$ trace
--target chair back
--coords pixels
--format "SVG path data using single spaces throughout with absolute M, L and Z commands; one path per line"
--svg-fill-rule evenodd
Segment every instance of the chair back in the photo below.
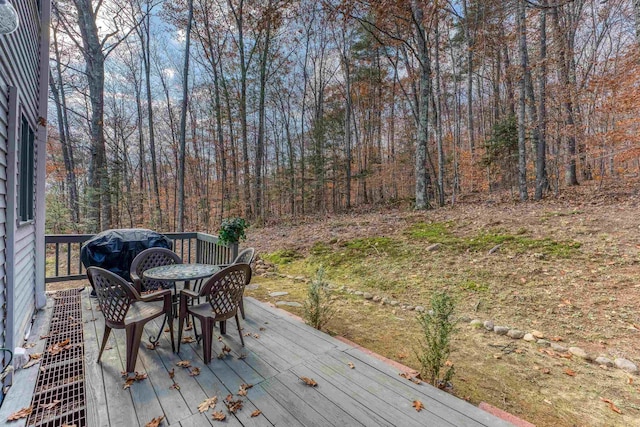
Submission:
M 251 265 L 255 255 L 255 249 L 253 248 L 246 248 L 239 253 L 233 262 L 233 264 L 239 264 L 243 263 Z
M 131 276 L 139 291 L 154 290 L 172 287 L 172 284 L 167 282 L 143 278 L 143 272 L 151 268 L 167 265 L 178 264 L 182 264 L 182 259 L 174 252 L 168 249 L 162 248 L 150 248 L 143 251 L 136 256 L 133 261 L 130 268 Z
M 127 313 L 131 305 L 135 299 L 135 291 L 131 284 L 130 284 L 119 276 L 109 271 L 99 267 L 88 267 L 87 272 L 89 280 L 96 292 L 99 305 L 108 326 L 113 327 L 124 327 L 124 321 Z
M 252 272 L 248 264 L 243 263 L 241 264 L 234 264 L 221 270 L 209 279 L 203 286 L 200 295 L 206 297 L 217 319 L 218 318 L 228 318 L 235 314 L 241 300 L 245 287 L 250 281 Z

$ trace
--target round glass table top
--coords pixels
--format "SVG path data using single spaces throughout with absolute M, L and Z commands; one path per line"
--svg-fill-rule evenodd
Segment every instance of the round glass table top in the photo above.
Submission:
M 166 281 L 182 281 L 202 279 L 211 276 L 221 269 L 219 266 L 207 264 L 171 264 L 173 265 L 168 265 L 151 268 L 143 272 L 143 276 L 148 279 Z

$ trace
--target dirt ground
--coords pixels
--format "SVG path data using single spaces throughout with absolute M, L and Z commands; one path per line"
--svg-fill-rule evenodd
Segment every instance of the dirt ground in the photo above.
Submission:
M 467 197 L 460 205 L 422 212 L 401 209 L 390 209 L 308 219 L 249 230 L 246 246 L 253 246 L 264 256 L 287 248 L 305 258 L 277 266 L 277 270 L 288 277 L 254 277 L 259 289 L 248 292 L 260 299 L 275 302 L 267 293 L 287 290 L 287 301 L 304 302 L 306 285 L 299 276 L 311 279 L 316 265 L 308 263 L 318 242 L 337 248 L 356 239 L 386 237 L 402 242 L 412 250 L 400 260 L 386 262 L 385 252 L 374 252 L 349 269 L 325 267 L 329 280 L 334 285 L 367 292 L 401 302 L 398 306 L 375 303 L 341 289 L 334 291 L 335 314 L 327 328 L 329 332 L 343 336 L 385 356 L 415 368 L 419 367 L 415 356 L 420 337 L 415 311 L 400 309 L 402 303 L 428 306 L 432 291 L 446 289 L 456 297 L 459 322 L 450 359 L 456 368 L 453 393 L 475 404 L 485 401 L 541 426 L 640 426 L 640 377 L 614 368 L 605 369 L 576 357 L 568 358 L 560 353 L 541 349 L 534 343 L 499 336 L 494 333 L 471 328 L 469 319 L 487 320 L 527 332 L 537 330 L 561 346 L 579 346 L 594 356 L 623 357 L 640 366 L 640 184 L 583 185 L 572 191 L 541 202 L 518 203 L 493 197 Z M 456 238 L 471 240 L 485 232 L 497 232 L 537 239 L 579 243 L 579 248 L 566 257 L 510 248 L 508 242 L 490 255 L 486 249 L 474 251 L 452 251 L 445 245 L 430 251 L 431 239 L 414 240 L 406 233 L 415 223 L 445 223 Z M 286 307 L 298 315 L 302 309 Z

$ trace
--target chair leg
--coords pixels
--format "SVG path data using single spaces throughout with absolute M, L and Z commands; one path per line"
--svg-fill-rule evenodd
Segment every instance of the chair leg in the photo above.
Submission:
M 180 350 L 181 340 L 182 338 L 183 326 L 185 318 L 182 314 L 181 314 L 178 319 L 179 321 L 178 330 L 178 334 L 177 351 L 179 354 Z
M 203 339 L 203 346 L 204 360 L 205 364 L 209 364 L 211 360 L 212 351 L 213 331 L 213 326 L 214 322 L 209 319 L 204 319 L 201 323 L 201 327 Z
M 126 372 L 134 372 L 139 348 L 141 341 L 142 336 L 144 329 L 144 325 L 135 323 L 130 325 L 125 328 L 126 332 Z
M 226 333 L 226 321 L 222 320 L 224 321 L 220 321 L 219 326 L 221 335 L 225 335 Z
M 236 311 L 235 318 L 236 322 L 238 331 L 241 341 L 243 348 L 245 344 L 244 343 L 242 331 L 240 324 L 239 319 L 237 312 Z
M 175 347 L 174 335 L 173 322 L 173 316 L 169 313 L 167 313 L 167 318 L 170 332 L 170 336 L 172 348 L 172 352 L 176 353 L 175 352 L 176 350 Z
M 239 304 L 239 306 L 242 318 L 243 320 L 247 319 L 245 317 L 245 314 L 243 302 L 243 298 L 241 298 Z
M 105 325 L 105 328 L 103 334 L 103 338 L 101 347 L 99 353 L 98 357 L 97 362 L 100 362 L 101 356 L 106 346 L 106 344 L 110 335 L 111 331 L 111 327 Z

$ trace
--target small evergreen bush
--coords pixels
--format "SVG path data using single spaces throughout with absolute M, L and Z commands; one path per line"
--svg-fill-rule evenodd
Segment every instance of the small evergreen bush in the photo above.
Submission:
M 330 297 L 330 291 L 327 284 L 324 280 L 324 268 L 319 268 L 314 279 L 309 284 L 307 292 L 307 298 L 304 303 L 303 310 L 306 323 L 319 330 L 323 328 L 328 322 L 334 313 L 332 306 L 332 301 Z
M 451 340 L 454 330 L 454 322 L 453 315 L 455 304 L 452 298 L 443 292 L 433 294 L 431 301 L 431 309 L 421 314 L 418 318 L 422 331 L 423 340 L 417 356 L 421 366 L 421 375 L 422 379 L 439 388 L 445 388 L 455 373 L 453 365 L 448 361 Z

